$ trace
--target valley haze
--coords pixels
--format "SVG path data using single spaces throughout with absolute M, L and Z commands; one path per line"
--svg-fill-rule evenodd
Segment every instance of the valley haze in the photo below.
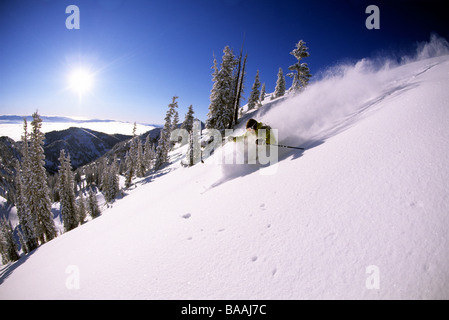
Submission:
M 88 119 L 84 119 L 56 116 L 44 116 L 41 117 L 43 118 L 42 132 L 45 133 L 53 131 L 58 131 L 67 129 L 71 127 L 76 127 L 89 129 L 109 134 L 117 134 L 132 135 L 134 123 L 111 120 Z M 23 133 L 23 120 L 25 117 L 30 124 L 31 120 L 31 116 L 9 115 L 0 115 L 0 136 L 7 136 L 16 141 L 20 140 Z M 136 123 L 136 134 L 141 134 L 160 126 L 156 124 L 146 124 Z

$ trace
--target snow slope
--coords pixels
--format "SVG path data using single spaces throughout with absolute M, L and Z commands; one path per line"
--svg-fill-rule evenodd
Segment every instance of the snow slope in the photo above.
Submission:
M 392 67 L 375 68 L 366 61 L 337 70 L 298 96 L 266 102 L 264 107 L 250 114 L 279 129 L 279 142 L 308 146 L 306 152 L 281 149 L 278 166 L 272 174 L 262 174 L 257 165 L 217 165 L 213 155 L 203 163 L 190 168 L 180 167 L 181 149 L 172 154 L 173 163 L 158 173 L 136 182 L 136 187 L 96 219 L 47 243 L 14 264 L 3 268 L 0 277 L 0 299 L 29 298 L 46 299 L 449 299 L 449 190 L 447 186 L 449 179 L 449 56 L 445 55 Z

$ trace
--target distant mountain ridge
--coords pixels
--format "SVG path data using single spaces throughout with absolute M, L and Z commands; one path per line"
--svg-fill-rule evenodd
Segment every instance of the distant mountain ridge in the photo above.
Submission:
M 77 119 L 69 117 L 63 116 L 40 116 L 43 122 L 57 122 L 80 123 L 86 123 L 101 122 L 105 123 L 112 122 L 117 122 L 117 120 L 105 119 Z M 29 123 L 33 120 L 31 115 L 26 116 L 14 115 L 0 115 L 0 123 L 15 123 L 22 122 L 25 117 Z M 141 123 L 146 126 L 163 127 L 159 124 Z
M 60 116 L 40 116 L 43 121 L 48 122 L 72 122 L 76 123 L 89 122 L 112 122 L 115 120 L 88 119 L 85 120 L 81 119 L 76 119 L 68 117 Z M 7 115 L 0 115 L 0 121 L 6 122 L 10 122 L 14 123 L 23 121 L 24 117 L 25 118 L 30 122 L 33 120 L 32 116 Z
M 75 169 L 97 159 L 113 148 L 116 144 L 130 139 L 132 135 L 112 134 L 108 134 L 88 129 L 75 127 L 70 127 L 69 129 L 49 132 L 45 134 L 44 149 L 46 160 L 45 168 L 50 172 L 57 172 L 59 165 L 58 159 L 61 150 L 65 150 L 66 154 L 70 155 L 72 166 Z
M 78 119 L 65 116 L 50 116 L 40 115 L 43 122 L 41 130 L 44 134 L 54 131 L 61 131 L 73 127 L 83 128 L 112 135 L 116 134 L 131 135 L 133 131 L 134 122 L 105 119 Z M 23 134 L 23 119 L 25 118 L 30 125 L 33 118 L 29 116 L 11 115 L 0 115 L 0 136 L 7 136 L 11 138 L 15 141 L 20 141 Z M 162 128 L 162 126 L 158 124 L 152 124 L 136 123 L 136 134 L 140 135 L 149 131 L 155 128 Z

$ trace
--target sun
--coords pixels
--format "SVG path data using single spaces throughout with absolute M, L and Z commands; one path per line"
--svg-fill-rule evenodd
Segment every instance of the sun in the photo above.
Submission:
M 69 88 L 80 95 L 82 95 L 86 93 L 92 89 L 94 77 L 92 72 L 85 68 L 79 68 L 72 70 L 69 75 Z

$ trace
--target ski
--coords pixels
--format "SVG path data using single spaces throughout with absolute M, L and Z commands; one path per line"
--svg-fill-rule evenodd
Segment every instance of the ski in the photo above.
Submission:
M 278 147 L 288 148 L 300 150 L 305 150 L 305 148 L 301 147 L 296 147 L 283 145 L 275 144 L 268 144 L 270 145 Z

